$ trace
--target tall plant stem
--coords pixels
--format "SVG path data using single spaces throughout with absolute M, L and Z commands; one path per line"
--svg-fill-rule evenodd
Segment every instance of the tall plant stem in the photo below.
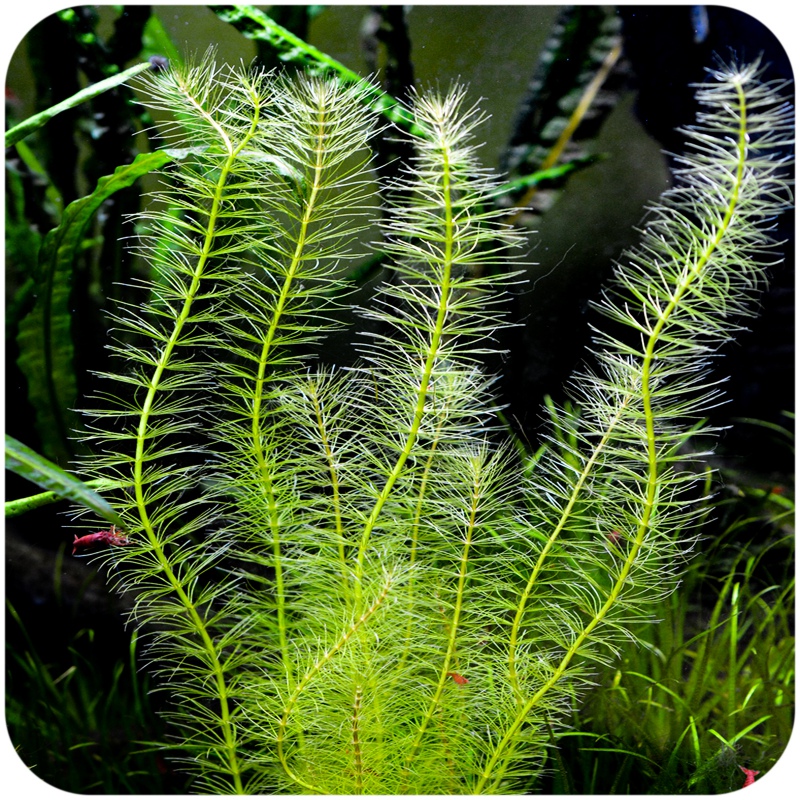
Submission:
M 315 793 L 324 793 L 323 789 L 303 779 L 291 768 L 285 748 L 289 719 L 292 714 L 300 696 L 306 688 L 321 672 L 383 604 L 387 598 L 391 589 L 393 579 L 388 576 L 381 592 L 374 602 L 354 621 L 331 648 L 325 652 L 297 683 L 286 703 L 278 725 L 277 738 L 277 756 L 282 767 L 289 779 L 298 785 Z
M 436 319 L 420 381 L 410 429 L 400 453 L 376 501 L 364 527 L 359 547 L 355 576 L 355 590 L 356 608 L 360 607 L 365 558 L 372 532 L 417 440 L 433 371 L 439 352 L 452 289 L 451 280 L 453 261 L 453 199 L 451 195 L 451 161 L 447 144 L 442 142 L 442 180 L 444 247 L 442 259 L 442 273 Z
M 265 456 L 262 434 L 262 410 L 265 386 L 268 379 L 267 371 L 270 364 L 275 337 L 290 296 L 290 291 L 306 247 L 309 230 L 317 205 L 324 166 L 326 108 L 318 105 L 317 114 L 316 144 L 314 151 L 316 155 L 310 192 L 304 206 L 294 251 L 275 306 L 260 353 L 253 397 L 251 435 L 264 495 L 268 506 L 272 538 L 278 623 L 278 632 L 282 660 L 287 678 L 291 686 L 294 668 L 289 653 L 287 634 L 286 603 L 278 509 L 270 467 Z
M 516 667 L 516 655 L 520 630 L 528 602 L 541 572 L 551 551 L 562 532 L 580 495 L 584 485 L 602 452 L 605 448 L 631 397 L 629 396 L 621 403 L 617 413 L 608 426 L 597 446 L 587 460 L 576 482 L 560 518 L 542 550 L 532 571 L 518 603 L 511 629 L 508 656 L 509 678 L 518 706 L 524 702 Z
M 148 435 L 150 418 L 163 376 L 169 365 L 191 311 L 213 248 L 225 188 L 232 168 L 239 154 L 256 132 L 260 111 L 257 95 L 253 91 L 254 111 L 252 123 L 246 136 L 235 146 L 222 126 L 186 91 L 187 95 L 200 114 L 216 129 L 228 154 L 222 167 L 214 191 L 202 248 L 193 272 L 190 286 L 170 336 L 161 352 L 143 404 L 138 428 L 134 466 L 134 492 L 141 523 L 163 573 L 186 612 L 206 651 L 220 708 L 220 719 L 225 751 L 236 794 L 244 793 L 228 694 L 228 689 L 220 656 L 201 614 L 184 587 L 182 580 L 172 568 L 171 563 L 151 522 L 144 493 L 144 475 L 145 445 Z
M 636 534 L 619 574 L 606 600 L 591 620 L 576 637 L 549 678 L 523 705 L 492 753 L 473 791 L 480 794 L 491 780 L 490 792 L 496 790 L 503 777 L 516 738 L 530 712 L 562 678 L 577 653 L 614 606 L 627 580 L 649 530 L 656 500 L 660 464 L 655 426 L 656 422 L 653 406 L 653 366 L 664 329 L 683 299 L 701 277 L 726 234 L 737 208 L 747 152 L 747 124 L 746 101 L 741 85 L 737 84 L 739 123 L 739 133 L 737 143 L 737 163 L 725 212 L 710 240 L 691 265 L 684 271 L 669 300 L 658 313 L 655 322 L 651 326 L 642 361 L 642 397 L 647 457 L 647 470 L 642 507 Z
M 329 437 L 322 400 L 319 394 L 317 385 L 312 381 L 308 388 L 311 398 L 317 430 L 327 466 L 330 479 L 331 493 L 331 505 L 333 509 L 335 529 L 342 581 L 343 590 L 347 591 L 349 584 L 349 573 L 345 546 L 346 544 L 341 504 L 339 475 L 336 465 L 336 461 Z
M 403 768 L 403 784 L 407 781 L 409 771 L 420 750 L 425 734 L 439 707 L 444 689 L 451 670 L 451 664 L 455 658 L 457 637 L 464 604 L 464 596 L 467 579 L 468 565 L 470 561 L 470 552 L 477 523 L 478 509 L 481 497 L 480 475 L 475 473 L 471 496 L 470 510 L 460 562 L 453 619 L 450 624 L 446 649 L 436 688 L 423 718 L 419 725 L 417 734 L 407 755 Z
M 430 452 L 420 479 L 420 487 L 418 493 L 408 558 L 409 567 L 413 567 L 417 559 L 423 502 L 428 485 L 429 476 L 439 443 L 443 421 L 439 422 L 436 431 L 436 435 L 431 443 Z M 411 641 L 414 618 L 411 612 L 415 601 L 415 577 L 412 570 L 411 575 L 408 581 L 407 590 L 407 607 L 409 611 L 405 635 L 405 644 L 400 659 L 400 666 L 405 665 L 410 653 L 409 645 Z

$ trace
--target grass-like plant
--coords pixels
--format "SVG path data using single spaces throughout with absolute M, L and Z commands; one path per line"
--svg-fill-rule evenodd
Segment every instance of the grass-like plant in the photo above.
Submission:
M 691 427 L 720 397 L 709 363 L 752 310 L 750 299 L 763 282 L 771 219 L 789 202 L 785 164 L 772 156 L 792 127 L 779 87 L 761 84 L 757 66 L 720 68 L 698 92 L 707 110 L 693 130 L 678 184 L 646 218 L 640 247 L 624 257 L 598 306 L 609 324 L 597 334 L 594 370 L 585 370 L 572 381 L 580 415 L 556 408 L 551 439 L 530 471 L 523 468 L 495 425 L 491 381 L 479 368 L 501 320 L 502 286 L 513 281 L 520 239 L 491 203 L 498 184 L 478 163 L 472 136 L 482 117 L 459 88 L 414 98 L 416 158 L 397 185 L 384 187 L 383 248 L 395 270 L 364 311 L 368 330 L 356 368 L 319 367 L 307 361 L 323 332 L 335 326 L 345 260 L 377 205 L 367 149 L 378 122 L 362 88 L 315 76 L 290 80 L 243 69 L 218 68 L 209 56 L 189 67 L 166 70 L 146 82 L 152 112 L 172 116 L 161 131 L 176 160 L 146 215 L 139 248 L 156 277 L 142 286 L 143 302 L 120 310 L 116 349 L 123 363 L 105 402 L 99 402 L 87 477 L 120 483 L 114 502 L 128 544 L 108 548 L 111 574 L 120 588 L 136 594 L 133 620 L 150 634 L 149 662 L 172 699 L 171 723 L 201 792 L 380 794 L 504 792 L 528 785 L 573 698 L 676 584 L 695 538 L 696 500 L 704 481 L 682 448 Z
M 109 644 L 105 632 L 89 628 L 81 629 L 61 655 L 69 666 L 55 665 L 37 648 L 17 610 L 7 601 L 9 661 L 14 661 L 14 669 L 9 669 L 6 685 L 6 724 L 16 753 L 38 778 L 53 786 L 65 785 L 81 786 L 91 793 L 137 795 L 149 793 L 166 794 L 180 790 L 185 781 L 175 780 L 162 752 L 150 752 L 140 745 L 128 747 L 128 742 L 139 741 L 163 730 L 163 725 L 148 702 L 149 675 L 136 673 L 136 634 L 131 638 L 128 658 L 115 661 L 110 672 L 97 666 Z M 89 657 L 80 651 L 89 648 Z

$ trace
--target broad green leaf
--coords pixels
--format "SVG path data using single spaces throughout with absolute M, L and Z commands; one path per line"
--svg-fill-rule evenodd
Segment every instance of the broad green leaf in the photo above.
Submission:
M 73 350 L 69 301 L 74 261 L 81 248 L 86 231 L 96 211 L 114 193 L 133 184 L 139 177 L 161 167 L 173 158 L 170 154 L 160 151 L 139 155 L 132 163 L 119 167 L 112 175 L 101 178 L 92 194 L 73 202 L 66 208 L 59 226 L 48 232 L 40 249 L 36 276 L 37 296 L 33 309 L 20 323 L 17 339 L 20 351 L 18 363 L 28 382 L 28 395 L 36 415 L 36 425 L 45 451 L 50 457 L 60 459 L 66 457 L 68 432 L 74 423 L 72 408 L 76 399 L 76 385 L 73 366 Z
M 59 217 L 63 211 L 64 203 L 58 188 L 54 185 L 49 176 L 46 169 L 39 160 L 35 152 L 24 141 L 20 141 L 15 144 L 15 149 L 20 159 L 28 169 L 45 188 L 45 196 L 47 200 L 52 208 L 51 212 L 55 218 Z
M 281 59 L 289 63 L 301 65 L 313 71 L 324 73 L 334 72 L 347 83 L 356 83 L 362 80 L 360 76 L 338 61 L 303 40 L 287 29 L 281 26 L 260 9 L 253 6 L 242 4 L 233 4 L 226 6 L 211 6 L 212 11 L 222 20 L 230 24 L 249 39 L 267 42 L 277 50 Z
M 119 525 L 122 521 L 109 503 L 86 484 L 63 470 L 55 464 L 12 437 L 5 435 L 5 458 L 6 468 L 59 497 L 67 499 L 92 510 L 104 519 Z M 21 501 L 6 502 L 6 515 L 11 516 L 42 504 L 42 502 L 26 503 L 34 498 L 25 498 Z M 44 495 L 36 495 L 36 499 Z

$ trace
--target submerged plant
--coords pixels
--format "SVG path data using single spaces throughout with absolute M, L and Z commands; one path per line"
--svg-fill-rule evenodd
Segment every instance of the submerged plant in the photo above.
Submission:
M 519 792 L 538 772 L 548 742 L 574 697 L 660 599 L 674 590 L 692 542 L 698 478 L 681 446 L 698 417 L 720 399 L 709 361 L 750 312 L 749 299 L 763 282 L 770 221 L 789 201 L 783 163 L 772 156 L 791 131 L 791 117 L 775 86 L 761 85 L 757 67 L 718 69 L 698 92 L 707 110 L 693 131 L 679 184 L 647 218 L 640 248 L 624 257 L 599 305 L 610 326 L 597 334 L 596 371 L 583 371 L 572 383 L 581 414 L 556 410 L 553 434 L 529 478 L 493 422 L 495 399 L 479 364 L 501 322 L 499 289 L 514 280 L 514 252 L 522 242 L 491 203 L 498 184 L 477 162 L 472 135 L 482 116 L 464 105 L 464 89 L 414 98 L 416 158 L 399 184 L 388 187 L 382 247 L 395 270 L 364 312 L 370 332 L 358 366 L 346 369 L 312 366 L 306 361 L 322 333 L 334 325 L 346 259 L 375 206 L 368 147 L 377 122 L 362 88 L 315 76 L 290 80 L 242 69 L 219 69 L 208 56 L 194 66 L 160 72 L 146 82 L 150 108 L 175 117 L 162 131 L 176 160 L 148 213 L 140 249 L 154 274 L 142 305 L 124 308 L 116 350 L 124 363 L 98 421 L 86 475 L 123 485 L 112 501 L 127 541 L 107 550 L 114 581 L 137 597 L 131 619 L 150 633 L 149 663 L 172 698 L 170 718 L 199 792 L 379 794 Z

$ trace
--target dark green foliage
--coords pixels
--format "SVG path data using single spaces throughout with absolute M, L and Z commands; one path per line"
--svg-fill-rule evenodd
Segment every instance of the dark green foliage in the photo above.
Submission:
M 44 450 L 64 462 L 69 451 L 67 441 L 69 434 L 78 424 L 73 409 L 78 395 L 74 375 L 71 295 L 74 267 L 78 260 L 88 230 L 97 212 L 108 199 L 131 186 L 141 177 L 171 160 L 171 156 L 163 152 L 140 154 L 131 164 L 118 167 L 114 174 L 101 179 L 92 193 L 70 204 L 64 211 L 59 225 L 48 233 L 41 245 L 35 273 L 31 279 L 35 287 L 36 301 L 30 311 L 20 323 L 17 341 L 20 353 L 18 364 L 26 378 L 29 388 L 29 399 L 37 413 L 37 426 Z
M 138 795 L 185 791 L 185 781 L 175 774 L 167 762 L 169 751 L 158 746 L 149 748 L 143 740 L 163 737 L 163 725 L 151 708 L 147 696 L 150 686 L 149 677 L 137 667 L 136 636 L 131 641 L 129 659 L 112 662 L 104 672 L 107 659 L 100 654 L 107 644 L 90 629 L 81 630 L 57 661 L 45 661 L 28 635 L 15 609 L 9 604 L 7 608 L 7 638 L 17 646 L 7 651 L 6 724 L 17 754 L 38 778 L 59 789 L 76 793 Z
M 617 63 L 622 53 L 622 36 L 621 23 L 613 8 L 575 6 L 564 8 L 560 13 L 520 108 L 499 168 L 517 184 L 509 199 L 527 213 L 542 214 L 554 200 L 554 191 L 564 185 L 569 169 L 533 184 L 548 192 L 518 191 L 525 186 L 524 178 L 558 166 L 576 168 L 586 165 L 587 156 L 581 145 L 594 139 L 603 122 L 617 102 L 623 83 L 624 69 Z

